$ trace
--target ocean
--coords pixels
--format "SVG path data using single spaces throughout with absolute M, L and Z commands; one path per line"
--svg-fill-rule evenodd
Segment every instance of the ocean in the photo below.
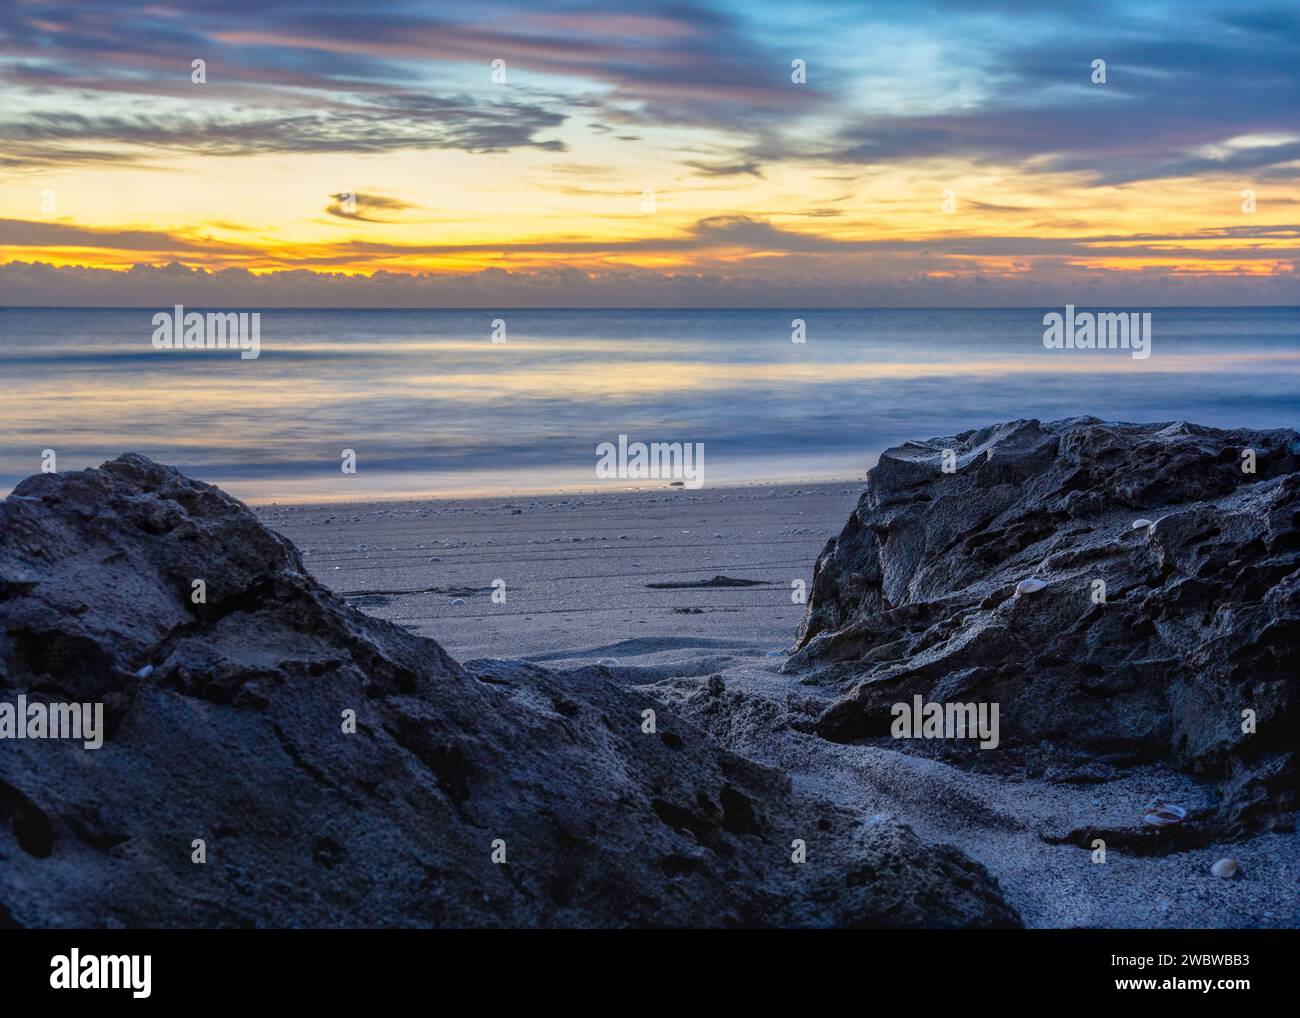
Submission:
M 1295 427 L 1300 413 L 1300 308 L 1154 308 L 1150 358 L 1140 361 L 1125 350 L 1049 350 L 1043 345 L 1044 316 L 1058 308 L 989 310 L 262 310 L 259 357 L 241 360 L 238 350 L 159 350 L 152 347 L 153 315 L 161 309 L 0 309 L 0 489 L 41 469 L 43 450 L 54 449 L 60 472 L 94 465 L 128 451 L 138 451 L 255 502 L 577 491 L 638 481 L 597 481 L 597 445 L 627 441 L 703 443 L 705 484 L 861 478 L 882 450 L 901 441 L 945 435 L 1009 419 L 1089 416 L 1128 421 L 1186 420 L 1214 426 Z M 344 449 L 355 453 L 356 473 L 342 473 Z M 804 321 L 805 342 L 792 342 L 793 319 Z

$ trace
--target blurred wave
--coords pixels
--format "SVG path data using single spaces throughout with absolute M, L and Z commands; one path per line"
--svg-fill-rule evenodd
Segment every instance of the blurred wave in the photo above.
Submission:
M 0 308 L 0 437 L 0 488 L 40 469 L 41 450 L 53 448 L 61 470 L 84 468 L 132 449 L 253 498 L 335 498 L 595 487 L 595 445 L 626 433 L 634 440 L 704 442 L 709 482 L 859 476 L 888 445 L 1021 417 L 1056 418 L 1084 414 L 1135 421 L 1186 419 L 1219 426 L 1293 427 L 1300 404 L 1300 316 L 1295 308 L 1153 308 L 1153 354 L 1139 362 L 1123 351 L 1048 351 L 1041 341 L 1046 309 L 609 311 L 263 310 L 261 357 L 245 361 L 232 351 L 155 351 L 150 342 L 154 309 L 40 309 Z M 340 452 L 356 450 L 358 474 L 340 475 Z M 790 342 L 795 317 L 806 322 L 806 343 Z M 506 343 L 490 342 L 493 319 L 506 323 Z

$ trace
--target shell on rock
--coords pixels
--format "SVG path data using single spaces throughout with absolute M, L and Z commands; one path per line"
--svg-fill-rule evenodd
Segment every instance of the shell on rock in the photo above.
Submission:
M 1015 589 L 1016 594 L 1023 594 L 1034 593 L 1043 589 L 1047 586 L 1046 582 L 1036 578 L 1027 578 L 1018 582 Z
M 1161 827 L 1177 825 L 1183 822 L 1187 816 L 1187 812 L 1183 807 L 1157 800 L 1147 808 L 1147 812 L 1144 817 L 1144 822 L 1150 826 Z
M 1140 518 L 1132 522 L 1131 528 L 1132 530 L 1146 529 L 1154 526 L 1154 521 L 1144 518 Z
M 1237 875 L 1240 869 L 1240 865 L 1235 859 L 1228 857 L 1217 860 L 1212 866 L 1211 871 L 1212 875 L 1219 878 L 1229 879 Z

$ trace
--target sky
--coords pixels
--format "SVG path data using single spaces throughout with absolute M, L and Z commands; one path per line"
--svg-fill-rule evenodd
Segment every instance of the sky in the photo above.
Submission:
M 100 305 L 512 307 L 1241 305 L 1300 304 L 1296 265 L 1300 214 L 1300 4 L 1137 0 L 1118 3 L 768 0 L 618 3 L 205 0 L 176 3 L 6 1 L 0 21 L 0 305 Z

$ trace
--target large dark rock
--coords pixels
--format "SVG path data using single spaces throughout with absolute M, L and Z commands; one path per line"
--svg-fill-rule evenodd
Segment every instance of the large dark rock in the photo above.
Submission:
M 1221 802 L 1205 828 L 1235 833 L 1265 825 L 1284 826 L 1295 806 L 1300 627 L 1300 445 L 1294 431 L 1223 431 L 1186 424 L 1112 424 L 1083 418 L 1056 422 L 1019 421 L 891 449 L 882 456 L 851 519 L 820 556 L 789 672 L 844 693 L 816 722 L 820 735 L 841 742 L 880 740 L 897 748 L 945 757 L 966 766 L 1083 781 L 1103 779 L 1125 765 L 1164 760 L 1217 785 Z M 921 694 L 927 702 L 984 702 L 1000 704 L 1000 747 L 981 751 L 971 740 L 891 740 L 892 705 Z M 1047 582 L 1039 592 L 1016 595 L 1017 582 L 1030 577 Z M 1256 733 L 1242 731 L 1245 710 L 1256 712 Z M 955 472 L 943 472 L 944 449 L 955 455 Z M 1245 450 L 1253 451 L 1255 472 L 1245 472 Z M 1143 517 L 1156 526 L 1132 528 Z
M 0 700 L 100 701 L 108 706 L 108 738 L 100 750 L 53 740 L 0 741 L 0 926 L 464 926 L 1017 925 L 988 873 L 953 848 L 925 846 L 906 828 L 795 793 L 787 776 L 725 751 L 659 704 L 593 670 L 560 676 L 519 662 L 460 667 L 436 643 L 356 612 L 308 576 L 295 549 L 223 492 L 131 454 L 91 471 L 28 478 L 0 508 Z M 807 842 L 807 864 L 790 862 L 795 839 Z M 207 863 L 191 862 L 193 839 L 206 841 Z M 658 711 L 656 734 L 641 731 L 646 709 Z M 195 579 L 206 582 L 206 604 L 192 603 Z M 495 839 L 505 841 L 506 863 L 490 859 Z M 357 732 L 343 732 L 342 714 L 356 711 Z

